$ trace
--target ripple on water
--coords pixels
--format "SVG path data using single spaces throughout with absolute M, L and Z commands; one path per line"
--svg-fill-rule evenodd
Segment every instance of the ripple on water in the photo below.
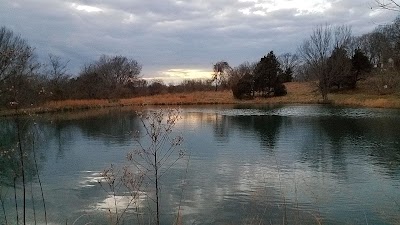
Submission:
M 291 117 L 315 117 L 334 116 L 352 118 L 370 118 L 391 117 L 400 118 L 400 111 L 396 109 L 391 110 L 389 109 L 360 108 L 335 107 L 322 105 L 288 105 L 280 107 L 255 108 L 237 109 L 228 108 L 214 109 L 201 108 L 189 109 L 185 110 L 185 112 L 200 112 L 206 114 L 215 114 L 227 116 L 265 116 L 269 115 Z

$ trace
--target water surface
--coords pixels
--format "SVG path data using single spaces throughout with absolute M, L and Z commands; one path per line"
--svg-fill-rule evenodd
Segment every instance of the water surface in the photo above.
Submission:
M 189 107 L 181 109 L 181 119 L 177 122 L 172 135 L 183 135 L 186 157 L 176 163 L 161 179 L 161 224 L 172 224 L 179 210 L 183 224 L 391 224 L 400 224 L 400 110 L 342 108 L 309 105 L 303 106 L 257 107 Z M 122 191 L 114 197 L 100 186 L 101 173 L 113 163 L 115 170 L 129 164 L 125 156 L 139 147 L 137 143 L 150 144 L 145 137 L 137 138 L 136 131 L 144 132 L 141 120 L 133 111 L 142 109 L 122 109 L 29 117 L 21 119 L 20 133 L 25 141 L 23 146 L 29 159 L 36 152 L 39 173 L 43 186 L 49 222 L 53 224 L 84 224 L 90 222 L 97 224 L 109 224 L 114 208 L 123 209 L 129 202 L 129 198 L 123 196 Z M 0 119 L 1 194 L 8 222 L 16 219 L 13 183 L 15 172 L 19 170 L 15 118 Z M 25 163 L 28 171 L 28 220 L 33 220 L 33 206 L 36 212 L 36 220 L 43 222 L 43 207 L 40 203 L 40 192 L 35 164 L 32 160 Z M 155 195 L 150 181 L 144 181 L 140 194 L 140 198 L 135 206 L 127 211 L 121 223 L 135 223 L 148 217 L 148 208 L 155 209 L 150 199 Z M 19 216 L 21 220 L 22 209 L 20 176 L 17 181 Z M 32 192 L 34 196 L 35 207 L 30 200 Z M 6 218 L 0 213 L 0 222 Z

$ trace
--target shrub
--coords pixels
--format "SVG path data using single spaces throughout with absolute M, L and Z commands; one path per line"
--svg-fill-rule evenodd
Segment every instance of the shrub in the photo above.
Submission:
M 246 75 L 240 79 L 239 80 L 236 84 L 232 86 L 232 91 L 235 99 L 249 99 L 253 98 L 252 93 L 252 86 L 253 81 L 251 78 L 251 76 L 246 76 Z
M 285 85 L 281 83 L 278 83 L 274 88 L 274 96 L 283 96 L 287 94 L 287 90 Z

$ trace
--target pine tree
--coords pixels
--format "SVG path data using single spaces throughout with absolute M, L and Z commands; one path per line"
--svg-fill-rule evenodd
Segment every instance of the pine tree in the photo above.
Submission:
M 372 65 L 368 58 L 360 49 L 356 49 L 354 54 L 351 60 L 352 64 L 352 75 L 351 84 L 350 88 L 356 88 L 356 84 L 361 78 L 363 74 L 371 72 L 373 66 Z
M 259 93 L 260 91 L 263 96 L 268 96 L 275 91 L 274 90 L 274 89 L 280 81 L 277 76 L 281 73 L 280 64 L 273 52 L 272 50 L 271 52 L 266 55 L 268 56 L 264 56 L 256 66 L 254 73 L 255 77 L 255 88 Z

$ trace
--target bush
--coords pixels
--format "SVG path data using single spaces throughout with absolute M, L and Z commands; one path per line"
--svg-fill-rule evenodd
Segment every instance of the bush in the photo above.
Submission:
M 250 77 L 245 76 L 240 79 L 239 80 L 236 84 L 232 86 L 232 91 L 235 99 L 251 99 L 253 98 L 252 93 L 252 79 L 247 79 Z
M 275 86 L 274 91 L 274 96 L 283 96 L 287 94 L 287 91 L 286 87 L 283 83 L 279 83 Z

